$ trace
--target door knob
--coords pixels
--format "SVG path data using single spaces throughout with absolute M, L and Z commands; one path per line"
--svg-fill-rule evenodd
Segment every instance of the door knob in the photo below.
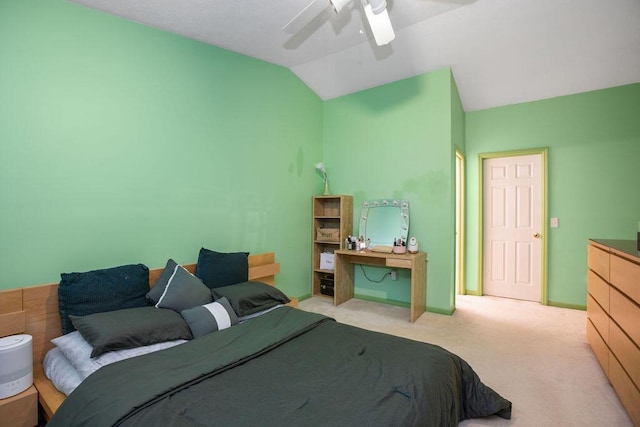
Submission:
M 532 236 L 535 238 L 540 238 L 540 234 L 538 233 L 536 233 Z

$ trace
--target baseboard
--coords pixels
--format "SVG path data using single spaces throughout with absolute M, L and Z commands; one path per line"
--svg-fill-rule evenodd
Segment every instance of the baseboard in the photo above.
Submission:
M 362 294 L 355 294 L 354 298 L 367 301 L 392 305 L 401 307 L 406 308 L 411 308 L 411 304 L 407 302 L 386 299 Z M 455 307 L 448 309 L 427 306 L 426 311 L 438 314 L 448 315 L 452 315 L 455 311 Z M 305 295 L 297 298 L 302 301 L 311 297 L 311 295 Z
M 445 315 L 452 315 L 455 311 L 455 307 L 448 309 L 443 309 L 443 308 L 427 306 L 426 311 L 428 312 Z
M 551 301 L 547 301 L 546 305 L 555 307 L 572 309 L 586 311 L 586 305 L 575 304 L 559 302 Z M 465 291 L 464 295 L 483 296 L 480 292 L 476 291 L 466 290 Z M 427 308 L 428 311 L 432 311 L 431 309 Z
M 297 297 L 299 302 L 303 301 L 312 297 L 312 295 L 310 294 L 307 294 Z
M 465 290 L 463 295 L 480 296 L 482 296 L 482 294 L 480 291 L 474 290 Z
M 406 308 L 411 308 L 411 304 L 406 302 L 399 301 L 380 298 L 361 294 L 357 294 L 353 296 L 355 298 L 367 301 L 382 303 L 401 307 Z M 452 315 L 455 311 L 455 307 L 448 309 L 427 306 L 425 311 L 439 314 L 448 315 Z
M 388 304 L 390 305 L 399 306 L 405 308 L 410 308 L 410 303 L 400 301 L 392 300 L 360 294 L 355 294 L 354 297 L 355 298 L 368 301 Z
M 573 304 L 560 302 L 548 301 L 547 305 L 562 308 L 574 309 L 577 310 L 586 311 L 586 305 Z

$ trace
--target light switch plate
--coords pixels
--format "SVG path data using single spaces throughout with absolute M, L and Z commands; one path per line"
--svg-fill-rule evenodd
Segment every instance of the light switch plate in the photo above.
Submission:
M 558 228 L 559 226 L 559 219 L 556 217 L 550 219 L 550 224 L 551 228 Z

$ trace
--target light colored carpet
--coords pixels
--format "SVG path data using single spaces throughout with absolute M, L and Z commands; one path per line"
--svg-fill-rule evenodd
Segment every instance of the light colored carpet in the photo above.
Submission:
M 484 383 L 513 403 L 512 420 L 495 417 L 462 421 L 462 426 L 633 426 L 629 418 L 599 365 L 586 340 L 586 312 L 541 305 L 537 303 L 486 296 L 456 296 L 456 313 L 451 316 L 425 313 L 414 323 L 409 322 L 409 309 L 390 305 L 354 299 L 336 307 L 328 299 L 315 297 L 299 302 L 300 309 L 327 315 L 343 323 L 438 345 L 460 356 L 470 364 Z

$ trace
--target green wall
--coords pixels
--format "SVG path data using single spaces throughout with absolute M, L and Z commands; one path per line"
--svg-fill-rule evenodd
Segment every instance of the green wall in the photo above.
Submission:
M 428 253 L 427 292 L 427 306 L 430 311 L 449 313 L 454 309 L 453 291 L 454 255 L 454 210 L 453 189 L 455 161 L 452 133 L 459 142 L 462 127 L 460 115 L 462 111 L 450 70 L 443 70 L 403 80 L 324 102 L 324 158 L 333 194 L 352 194 L 354 198 L 354 232 L 357 232 L 360 207 L 365 200 L 385 198 L 407 199 L 410 203 L 410 235 L 418 237 L 420 249 Z M 397 283 L 386 277 L 382 283 L 369 282 L 356 267 L 355 292 L 358 297 L 404 303 L 410 302 L 409 272 L 401 270 Z M 373 280 L 380 279 L 388 269 L 365 267 L 366 274 Z M 451 115 L 456 115 L 455 124 Z
M 141 262 L 151 267 L 162 267 L 170 256 L 183 263 L 194 262 L 201 246 L 220 251 L 275 251 L 283 270 L 276 282 L 286 292 L 294 296 L 308 294 L 310 281 L 310 197 L 320 186 L 312 164 L 322 157 L 322 101 L 287 69 L 144 26 L 60 0 L 3 0 L 0 4 L 0 249 L 0 289 L 56 282 L 61 272 L 78 271 Z
M 467 225 L 466 286 L 472 293 L 478 285 L 478 153 L 549 147 L 549 217 L 560 217 L 560 228 L 549 230 L 548 300 L 554 305 L 585 306 L 586 240 L 590 237 L 634 239 L 640 211 L 637 173 L 640 151 L 640 84 L 464 114 L 452 73 L 445 69 L 323 102 L 286 69 L 59 0 L 0 1 L 0 269 L 0 289 L 58 281 L 60 273 L 138 262 L 160 268 L 169 256 L 186 263 L 195 261 L 200 246 L 222 251 L 275 251 L 282 268 L 277 285 L 294 297 L 310 294 L 310 196 L 322 192 L 322 183 L 312 165 L 323 159 L 328 169 L 332 192 L 354 195 L 354 230 L 363 200 L 391 197 L 411 201 L 411 229 L 429 258 L 427 304 L 431 311 L 450 313 L 455 308 L 454 281 L 455 146 L 466 152 Z M 401 270 L 399 282 L 369 283 L 357 269 L 356 293 L 359 297 L 402 304 L 410 302 L 408 273 Z M 366 267 L 368 276 L 381 278 L 386 270 Z
M 549 217 L 559 217 L 559 228 L 549 228 L 548 243 L 548 299 L 550 304 L 581 307 L 586 305 L 586 247 L 588 238 L 623 239 L 635 239 L 640 213 L 639 171 L 640 167 L 640 83 L 603 90 L 474 112 L 466 113 L 467 198 L 467 288 L 471 291 L 478 290 L 478 154 L 532 148 L 549 147 L 548 198 Z

